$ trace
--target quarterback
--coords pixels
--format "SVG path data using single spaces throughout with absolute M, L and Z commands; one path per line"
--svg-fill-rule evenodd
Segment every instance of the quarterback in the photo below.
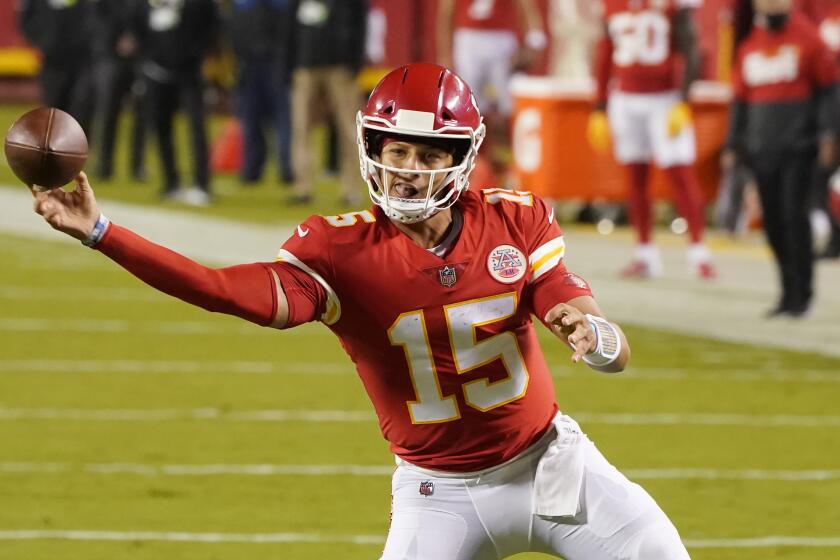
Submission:
M 551 376 L 537 341 L 532 314 L 572 349 L 572 358 L 602 372 L 621 372 L 629 358 L 629 346 L 620 328 L 603 317 L 585 281 L 565 269 L 564 238 L 550 207 L 528 192 L 490 189 L 479 192 L 468 190 L 468 178 L 485 130 L 469 86 L 441 65 L 411 64 L 390 73 L 379 83 L 357 119 L 360 165 L 374 205 L 368 209 L 336 216 L 313 216 L 298 226 L 273 261 L 212 270 L 146 240 L 101 215 L 86 177 L 80 173 L 74 192 L 33 190 L 36 211 L 53 226 L 99 251 L 153 287 L 207 310 L 235 315 L 258 324 L 283 329 L 318 320 L 337 335 L 357 369 L 397 463 L 392 483 L 392 522 L 381 560 L 490 560 L 530 550 L 559 555 L 569 560 L 613 559 L 684 560 L 689 557 L 673 525 L 652 498 L 608 463 L 574 420 L 559 411 Z

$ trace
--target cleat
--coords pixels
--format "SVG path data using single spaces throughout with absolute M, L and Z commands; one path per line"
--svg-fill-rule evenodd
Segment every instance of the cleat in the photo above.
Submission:
M 645 262 L 636 260 L 630 263 L 620 271 L 620 275 L 622 278 L 633 279 L 646 279 L 651 278 L 654 276 L 651 272 L 649 265 Z
M 704 280 L 713 280 L 717 278 L 717 272 L 715 266 L 710 262 L 705 262 L 703 263 L 699 263 L 696 268 L 696 274 L 699 279 Z

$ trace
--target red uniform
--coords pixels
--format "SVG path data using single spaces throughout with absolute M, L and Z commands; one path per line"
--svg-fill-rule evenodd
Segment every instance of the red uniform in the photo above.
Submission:
M 680 79 L 676 74 L 675 64 L 678 59 L 674 49 L 672 29 L 673 16 L 679 9 L 699 7 L 701 0 L 603 0 L 604 15 L 611 49 L 612 64 L 610 75 L 616 79 L 616 88 L 621 91 L 635 93 L 653 93 L 678 89 Z
M 840 1 L 836 0 L 800 0 L 797 6 L 818 27 L 820 36 L 834 53 L 836 57 L 840 57 Z
M 455 28 L 466 28 L 488 30 L 516 30 L 518 19 L 513 0 L 455 0 Z
M 541 318 L 555 303 L 591 293 L 585 282 L 564 270 L 562 233 L 545 204 L 528 193 L 496 190 L 464 193 L 457 204 L 463 214 L 463 230 L 449 253 L 442 259 L 412 242 L 378 208 L 336 217 L 312 216 L 283 246 L 278 259 L 304 269 L 325 288 L 309 291 L 322 294 L 317 313 L 340 339 L 344 348 L 353 360 L 379 418 L 381 430 L 396 455 L 421 467 L 458 472 L 474 471 L 498 465 L 525 450 L 545 432 L 557 411 L 553 383 L 536 338 L 531 313 Z
M 783 104 L 793 102 L 810 102 L 815 90 L 829 86 L 837 80 L 837 69 L 825 45 L 817 36 L 812 25 L 800 15 L 794 15 L 782 33 L 772 33 L 757 27 L 739 47 L 733 79 L 733 90 L 736 100 L 760 104 L 778 103 L 782 112 L 785 108 Z

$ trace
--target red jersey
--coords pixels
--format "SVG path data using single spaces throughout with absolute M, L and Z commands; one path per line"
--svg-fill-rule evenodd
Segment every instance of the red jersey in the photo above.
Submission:
M 486 30 L 506 30 L 515 31 L 517 27 L 518 16 L 515 9 L 514 0 L 455 0 L 455 28 L 466 28 Z
M 460 472 L 474 471 L 496 466 L 519 454 L 546 432 L 557 410 L 553 382 L 536 337 L 531 313 L 541 318 L 554 304 L 591 293 L 585 281 L 565 270 L 563 237 L 552 210 L 530 193 L 497 189 L 463 193 L 457 205 L 464 219 L 460 235 L 445 257 L 439 257 L 410 240 L 377 208 L 331 217 L 314 216 L 305 221 L 282 247 L 277 260 L 306 271 L 319 285 L 318 317 L 337 335 L 353 362 L 375 409 L 383 435 L 389 441 L 392 452 L 411 463 L 430 469 Z
M 819 90 L 832 84 L 837 80 L 837 68 L 833 56 L 808 20 L 800 14 L 792 14 L 790 21 L 781 32 L 773 33 L 757 25 L 739 47 L 733 79 L 733 92 L 736 99 L 751 103 L 790 102 L 808 100 Z
M 797 6 L 800 10 L 808 16 L 812 23 L 818 27 L 819 35 L 832 51 L 836 57 L 840 57 L 840 0 L 800 0 Z
M 679 84 L 675 64 L 678 59 L 673 42 L 672 24 L 675 13 L 681 9 L 698 7 L 701 0 L 603 0 L 603 10 L 607 32 L 606 39 L 611 47 L 611 63 L 609 76 L 616 79 L 615 87 L 621 91 L 635 93 L 653 93 L 679 89 Z

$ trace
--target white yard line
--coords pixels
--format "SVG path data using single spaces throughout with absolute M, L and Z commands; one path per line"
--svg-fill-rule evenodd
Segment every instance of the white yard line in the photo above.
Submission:
M 176 409 L 75 409 L 53 408 L 8 408 L 0 406 L 0 420 L 45 420 L 157 422 L 162 421 L 210 420 L 217 421 L 338 423 L 375 422 L 375 414 L 366 410 L 291 410 L 281 409 L 234 411 L 214 408 Z M 575 412 L 573 418 L 585 424 L 628 425 L 689 425 L 767 427 L 797 427 L 812 428 L 840 426 L 840 416 L 812 415 L 687 414 L 679 413 L 609 413 Z
M 141 410 L 119 409 L 13 409 L 0 407 L 0 420 L 66 420 L 89 421 L 121 421 L 146 422 L 186 420 L 220 420 L 258 422 L 310 422 L 314 423 L 337 422 L 374 422 L 376 418 L 372 412 L 365 410 L 360 411 L 344 410 L 275 410 L 229 411 L 213 408 L 187 409 L 161 409 Z
M 295 543 L 328 544 L 333 543 L 367 545 L 381 545 L 386 541 L 383 535 L 341 535 L 317 533 L 220 533 L 124 531 L 50 530 L 0 530 L 0 540 L 10 541 L 31 540 L 116 541 L 120 542 L 129 541 L 203 543 L 244 543 L 253 544 L 276 543 Z M 684 539 L 685 546 L 690 549 L 709 548 L 795 548 L 804 547 L 833 548 L 840 547 L 840 537 L 807 537 L 772 535 L 748 538 Z
M 301 373 L 342 374 L 355 372 L 350 361 L 322 362 L 290 362 L 279 356 L 276 361 L 201 361 L 179 360 L 77 360 L 41 359 L 8 359 L 0 361 L 0 373 L 31 372 L 65 373 L 69 374 L 94 372 L 119 373 L 241 373 L 288 374 Z M 628 371 L 611 377 L 615 381 L 654 380 L 730 381 L 751 382 L 840 383 L 840 371 L 813 369 L 806 369 L 794 371 L 767 369 L 763 370 L 721 369 L 714 372 L 701 373 L 694 370 L 678 368 L 637 368 L 632 366 Z M 555 364 L 551 367 L 553 377 L 562 379 L 580 375 L 595 376 L 599 374 L 583 369 L 573 370 L 566 364 Z M 305 331 L 307 335 L 315 331 L 310 329 Z
M 840 547 L 840 537 L 809 537 L 787 536 L 762 536 L 764 537 L 721 539 L 687 539 L 683 541 L 688 548 L 772 548 L 807 547 L 818 547 L 829 548 Z
M 0 289 L 0 298 L 5 299 L 47 301 L 65 301 L 69 299 L 76 299 L 90 301 L 130 301 L 155 302 L 166 302 L 173 301 L 170 297 L 144 287 L 136 289 L 124 288 L 103 288 L 63 285 L 59 291 L 53 288 L 12 285 L 2 285 Z
M 178 360 L 3 360 L 0 363 L 0 373 L 31 372 L 40 372 L 70 374 L 97 373 L 118 374 L 190 374 L 194 373 L 247 374 L 354 375 L 351 364 L 299 362 L 280 360 L 275 362 L 261 361 L 200 361 Z
M 0 317 L 0 331 L 17 333 L 24 332 L 44 332 L 123 333 L 134 332 L 148 334 L 171 335 L 201 335 L 216 334 L 225 335 L 238 334 L 250 336 L 259 335 L 277 336 L 279 332 L 275 329 L 261 328 L 244 322 L 194 321 L 155 321 L 131 319 L 76 319 L 56 317 L 49 318 L 31 317 Z M 305 336 L 333 336 L 325 329 L 306 329 Z M 281 336 L 299 335 L 305 331 L 291 330 Z
M 379 465 L 326 464 L 316 465 L 251 464 L 219 464 L 185 465 L 179 464 L 159 465 L 140 463 L 96 463 L 80 464 L 49 462 L 0 462 L 0 474 L 59 474 L 78 473 L 104 475 L 176 476 L 220 476 L 224 475 L 245 476 L 341 476 L 375 477 L 392 476 L 395 466 Z M 743 470 L 698 468 L 636 469 L 621 469 L 625 475 L 634 480 L 721 480 L 799 482 L 827 481 L 840 480 L 840 470 L 771 470 L 751 469 Z
M 119 531 L 49 530 L 9 530 L 0 532 L 0 540 L 64 540 L 87 541 L 147 541 L 209 543 L 309 543 L 317 544 L 334 543 L 368 545 L 382 545 L 385 537 L 377 535 L 329 535 L 314 533 L 256 533 L 252 534 L 232 533 L 197 533 L 175 532 Z

